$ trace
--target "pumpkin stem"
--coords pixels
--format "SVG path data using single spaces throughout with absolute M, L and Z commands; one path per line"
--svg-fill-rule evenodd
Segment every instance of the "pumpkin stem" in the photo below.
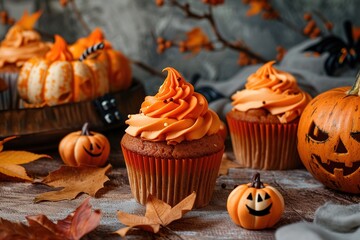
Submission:
M 355 83 L 353 84 L 352 88 L 348 91 L 347 95 L 349 95 L 360 96 L 360 70 L 357 74 Z
M 89 123 L 87 122 L 85 122 L 82 128 L 81 135 L 84 135 L 89 136 L 90 135 L 88 127 Z
M 255 188 L 260 189 L 265 187 L 263 183 L 260 180 L 260 173 L 257 172 L 253 177 L 251 185 L 251 187 Z

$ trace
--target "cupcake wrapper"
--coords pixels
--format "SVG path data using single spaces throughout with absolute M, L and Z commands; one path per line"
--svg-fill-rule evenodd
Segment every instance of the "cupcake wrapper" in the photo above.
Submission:
M 227 116 L 227 121 L 229 126 L 232 144 L 236 160 L 242 167 L 270 170 L 281 170 L 298 168 L 302 165 L 297 151 L 297 130 L 298 124 L 296 123 L 279 124 L 259 123 L 249 122 L 237 120 Z
M 18 107 L 19 98 L 17 90 L 17 85 L 18 73 L 0 73 L 0 78 L 2 78 L 8 86 L 8 87 L 9 88 L 2 92 L 0 92 L 0 110 L 2 110 L 17 109 Z
M 149 193 L 172 206 L 174 206 L 194 191 L 197 195 L 194 206 L 196 209 L 207 205 L 211 198 L 216 181 L 223 153 L 223 150 L 217 153 L 204 157 L 189 159 L 163 159 L 141 155 L 122 147 L 128 174 L 131 190 L 135 199 L 145 206 Z

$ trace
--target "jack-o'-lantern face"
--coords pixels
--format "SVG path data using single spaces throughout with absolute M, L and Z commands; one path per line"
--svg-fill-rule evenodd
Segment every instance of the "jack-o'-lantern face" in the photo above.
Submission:
M 272 227 L 280 218 L 284 210 L 284 200 L 280 193 L 274 188 L 267 184 L 263 184 L 260 180 L 260 174 L 256 172 L 251 183 L 239 185 L 230 194 L 227 201 L 227 209 L 230 216 L 234 223 L 246 229 L 262 229 Z
M 85 123 L 83 127 L 82 131 L 73 132 L 64 137 L 61 141 L 59 145 L 59 152 L 61 157 L 65 164 L 72 166 L 103 166 L 106 162 L 110 152 L 110 144 L 106 137 L 100 133 L 92 132 L 88 131 L 88 123 Z
M 300 157 L 305 166 L 308 170 L 316 178 L 325 185 L 334 189 L 354 193 L 360 193 L 360 121 L 359 96 L 346 96 L 347 88 L 337 88 L 324 93 L 313 99 L 305 109 L 299 122 L 298 137 L 298 148 Z
M 272 206 L 272 202 L 270 199 L 270 195 L 266 192 L 259 192 L 255 194 L 255 196 L 252 195 L 254 194 L 250 192 L 247 197 L 247 202 L 245 205 L 248 210 L 250 215 L 259 216 L 264 216 L 270 214 L 270 210 Z
M 102 142 L 98 141 L 98 139 L 89 139 L 89 138 L 85 140 L 87 142 L 84 142 L 82 147 L 86 154 L 93 158 L 101 157 L 102 153 L 103 154 L 105 146 L 104 146 Z

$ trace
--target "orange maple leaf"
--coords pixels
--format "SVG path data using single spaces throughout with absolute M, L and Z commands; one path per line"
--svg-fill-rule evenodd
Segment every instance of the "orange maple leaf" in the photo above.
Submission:
M 44 215 L 29 216 L 25 217 L 30 225 L 26 225 L 21 223 L 16 223 L 0 218 L 0 225 L 1 239 L 26 239 L 30 240 L 35 239 L 69 240 L 77 240 L 84 236 L 95 229 L 99 225 L 101 217 L 101 210 L 96 210 L 92 211 L 92 207 L 89 203 L 90 198 L 87 198 L 78 208 L 64 219 L 59 221 L 55 224 Z
M 59 190 L 47 192 L 39 195 L 35 198 L 34 202 L 47 201 L 53 201 L 70 200 L 75 198 L 81 193 L 86 193 L 94 197 L 99 190 L 104 187 L 104 183 L 110 179 L 105 175 L 111 168 L 110 164 L 103 168 L 91 167 L 83 167 L 63 166 L 59 169 L 52 172 L 40 182 L 49 186 L 56 188 L 63 188 Z
M 209 44 L 210 42 L 207 36 L 202 30 L 201 28 L 197 27 L 195 28 L 194 28 L 190 31 L 186 33 L 187 37 L 188 38 L 184 41 L 184 45 L 186 48 L 188 50 L 195 54 L 199 52 L 202 48 Z
M 17 164 L 24 164 L 32 162 L 41 158 L 50 158 L 50 156 L 42 154 L 35 154 L 30 152 L 24 151 L 11 151 L 9 150 L 3 151 L 3 144 L 15 138 L 15 136 L 3 139 L 0 143 L 0 174 L 13 178 L 30 181 L 34 180 L 28 176 L 25 169 L 21 166 Z
M 24 28 L 24 29 L 29 30 L 33 29 L 34 26 L 37 21 L 40 17 L 42 13 L 42 11 L 40 10 L 30 15 L 29 14 L 27 11 L 28 10 L 25 10 L 22 16 L 15 24 Z
M 155 233 L 157 233 L 160 229 L 160 227 L 166 226 L 172 222 L 181 218 L 185 214 L 192 209 L 196 198 L 196 193 L 194 192 L 173 207 L 164 202 L 158 199 L 150 194 L 147 199 L 145 216 L 141 216 L 130 214 L 120 211 L 119 210 L 117 214 L 119 221 L 123 224 L 129 226 L 118 230 L 119 231 L 114 232 L 124 237 L 130 229 L 134 228 L 138 228 Z

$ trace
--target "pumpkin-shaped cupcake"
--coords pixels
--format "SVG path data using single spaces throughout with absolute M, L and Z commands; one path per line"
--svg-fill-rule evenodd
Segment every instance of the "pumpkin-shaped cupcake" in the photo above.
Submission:
M 105 65 L 107 69 L 108 73 L 108 77 L 110 82 L 110 92 L 115 92 L 121 90 L 128 89 L 132 82 L 132 71 L 131 67 L 130 62 L 120 51 L 113 49 L 109 41 L 106 40 L 100 28 L 96 28 L 90 35 L 84 38 L 79 38 L 74 44 L 69 47 L 69 49 L 75 58 L 80 58 L 83 52 L 88 48 L 100 42 L 104 42 L 105 46 L 103 51 L 97 56 L 97 60 L 102 61 Z
M 56 34 L 54 45 L 44 58 L 33 58 L 26 62 L 21 70 L 18 81 L 18 91 L 21 98 L 26 102 L 25 106 L 52 106 L 67 103 L 88 100 L 101 96 L 109 92 L 109 84 L 107 71 L 103 63 L 98 60 L 91 58 L 81 61 L 75 60 L 70 52 L 64 39 Z

